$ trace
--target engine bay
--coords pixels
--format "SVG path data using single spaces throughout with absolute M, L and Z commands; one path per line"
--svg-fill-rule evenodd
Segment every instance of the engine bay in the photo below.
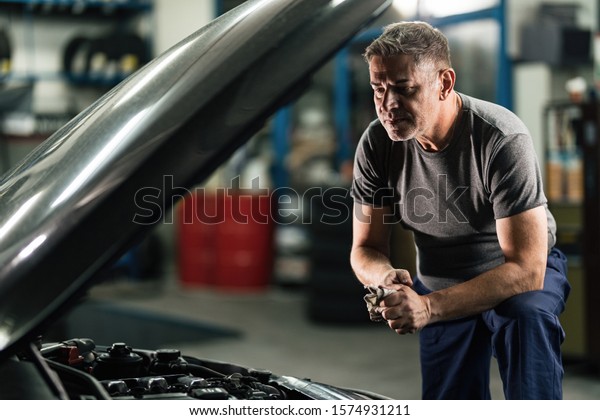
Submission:
M 218 361 L 204 360 L 189 356 L 183 356 L 178 349 L 169 348 L 153 350 L 135 349 L 123 342 L 118 342 L 108 346 L 97 346 L 91 338 L 75 338 L 66 341 L 53 343 L 34 343 L 18 356 L 0 364 L 0 375 L 4 378 L 0 387 L 0 399 L 63 399 L 70 400 L 93 399 L 99 400 L 152 399 L 237 400 L 369 399 L 385 399 L 381 396 L 363 391 L 343 389 L 294 377 L 276 375 L 267 370 L 248 368 Z

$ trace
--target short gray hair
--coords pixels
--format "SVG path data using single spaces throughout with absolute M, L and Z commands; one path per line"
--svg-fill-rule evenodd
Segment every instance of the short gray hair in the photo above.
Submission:
M 442 32 L 425 22 L 417 21 L 411 22 L 401 22 L 388 25 L 383 28 L 383 33 L 368 46 L 363 55 L 368 63 L 374 56 L 388 57 L 402 54 L 412 56 L 418 66 L 425 64 L 430 64 L 447 68 L 451 66 L 450 51 L 447 38 Z

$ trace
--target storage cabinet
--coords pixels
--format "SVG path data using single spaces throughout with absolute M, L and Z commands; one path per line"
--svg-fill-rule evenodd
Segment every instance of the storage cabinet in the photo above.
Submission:
M 600 368 L 600 330 L 598 326 L 600 322 L 600 307 L 599 303 L 600 295 L 600 197 L 600 178 L 598 170 L 600 163 L 600 104 L 595 103 L 582 106 L 582 124 L 580 132 L 584 172 L 584 196 L 583 219 L 584 232 L 582 236 L 583 258 L 583 265 L 585 273 L 584 301 L 586 308 L 586 320 L 587 354 L 596 368 Z
M 600 149 L 598 145 L 600 138 L 600 105 L 595 104 L 552 103 L 545 109 L 546 171 L 546 192 L 549 202 L 549 206 L 557 221 L 557 246 L 566 253 L 569 260 L 569 280 L 572 286 L 572 291 L 565 311 L 561 320 L 567 336 L 562 349 L 566 357 L 574 357 L 588 361 L 596 366 L 600 366 L 600 331 L 597 326 L 600 321 L 600 308 L 597 301 L 600 296 L 599 270 L 600 250 L 598 243 L 600 239 L 600 205 L 598 197 L 600 193 L 600 178 L 598 174 L 598 168 L 600 161 Z

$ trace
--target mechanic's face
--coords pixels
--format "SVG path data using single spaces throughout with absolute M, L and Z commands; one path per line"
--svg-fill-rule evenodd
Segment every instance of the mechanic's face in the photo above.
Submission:
M 420 137 L 426 138 L 430 135 L 435 122 L 439 104 L 437 75 L 434 69 L 428 65 L 417 67 L 412 56 L 402 55 L 388 57 L 373 56 L 369 63 L 370 82 L 374 92 L 374 101 L 378 117 L 392 141 L 403 141 Z

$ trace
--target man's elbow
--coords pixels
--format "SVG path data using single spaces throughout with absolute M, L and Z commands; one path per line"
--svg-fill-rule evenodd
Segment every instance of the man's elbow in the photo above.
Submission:
M 523 267 L 523 277 L 526 279 L 523 283 L 527 289 L 524 291 L 538 291 L 543 289 L 544 285 L 545 272 L 546 268 L 545 259 L 544 262 L 540 262 L 533 264 L 529 264 L 525 267 Z

